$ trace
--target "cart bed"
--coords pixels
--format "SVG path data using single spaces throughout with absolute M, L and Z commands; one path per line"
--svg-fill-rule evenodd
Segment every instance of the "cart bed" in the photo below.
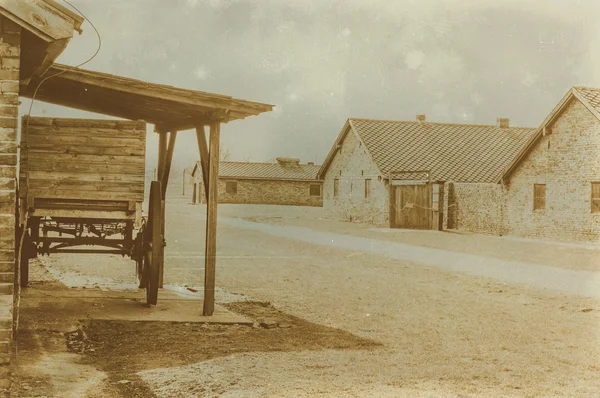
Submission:
M 19 196 L 37 216 L 115 219 L 134 219 L 144 198 L 146 129 L 146 122 L 128 121 L 23 117 L 22 124 L 19 185 Z

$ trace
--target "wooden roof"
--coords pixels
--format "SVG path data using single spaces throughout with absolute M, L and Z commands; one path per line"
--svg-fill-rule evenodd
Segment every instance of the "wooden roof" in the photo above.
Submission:
M 241 119 L 272 110 L 273 105 L 236 99 L 229 96 L 184 89 L 88 70 L 55 64 L 42 77 L 53 76 L 41 85 L 36 96 L 37 100 L 81 110 L 134 120 L 142 120 L 156 125 L 158 130 L 185 130 L 216 122 L 225 122 Z M 37 84 L 29 84 L 28 87 L 22 87 L 22 95 L 31 99 Z
M 2 0 L 0 4 L 0 14 L 6 17 L 34 34 L 46 42 L 50 42 L 63 39 L 70 39 L 73 35 L 73 30 L 77 30 L 81 34 L 81 26 L 84 20 L 81 16 L 77 14 L 53 0 Z

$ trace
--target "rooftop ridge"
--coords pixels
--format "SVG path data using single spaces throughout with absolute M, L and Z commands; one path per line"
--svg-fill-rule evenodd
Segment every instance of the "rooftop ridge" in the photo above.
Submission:
M 600 91 L 600 88 L 593 87 L 581 85 L 576 85 L 572 87 L 576 89 L 582 89 L 595 90 Z
M 378 122 L 393 123 L 402 123 L 420 125 L 432 125 L 455 126 L 475 127 L 496 128 L 502 130 L 515 130 L 519 129 L 524 130 L 536 130 L 538 127 L 529 127 L 511 126 L 507 128 L 501 128 L 495 125 L 474 124 L 460 123 L 453 123 L 433 122 L 427 121 L 423 122 L 415 121 L 389 120 L 380 119 L 358 118 L 349 118 L 349 120 L 354 121 Z
M 276 162 L 256 162 L 236 161 L 232 161 L 226 160 L 228 161 L 221 161 L 218 163 L 226 163 L 245 164 L 257 164 L 274 165 L 281 166 L 281 164 Z M 303 166 L 309 166 L 313 167 L 318 165 L 314 164 L 301 163 L 298 165 Z M 199 162 L 201 161 L 197 161 L 197 163 Z

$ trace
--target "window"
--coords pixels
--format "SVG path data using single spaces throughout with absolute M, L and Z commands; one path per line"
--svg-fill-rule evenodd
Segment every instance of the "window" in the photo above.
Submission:
M 319 184 L 310 184 L 310 196 L 321 196 L 321 185 Z
M 237 181 L 227 181 L 226 184 L 226 193 L 229 194 L 237 194 Z
M 591 185 L 591 211 L 592 213 L 596 213 L 600 212 L 600 182 L 592 182 Z
M 371 184 L 371 179 L 365 179 L 365 198 L 369 198 L 370 194 Z
M 534 184 L 534 200 L 533 209 L 536 210 L 541 210 L 545 209 L 546 203 L 546 185 L 544 184 Z
M 337 178 L 334 179 L 333 191 L 333 195 L 334 197 L 338 197 L 339 193 L 339 179 Z

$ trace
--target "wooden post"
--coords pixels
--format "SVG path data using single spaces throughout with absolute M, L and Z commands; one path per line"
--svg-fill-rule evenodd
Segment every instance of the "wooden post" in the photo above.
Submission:
M 160 176 L 162 191 L 162 199 L 165 200 L 168 183 L 171 167 L 173 156 L 174 148 L 176 140 L 177 135 L 177 131 L 172 131 L 169 135 L 169 141 L 165 156 L 164 156 L 162 172 Z
M 192 203 L 193 204 L 195 205 L 197 201 L 197 195 L 196 197 L 197 189 L 197 185 L 195 182 L 193 185 Z
M 155 175 L 155 179 L 161 180 L 163 172 L 165 157 L 167 149 L 167 132 L 162 132 L 162 130 L 159 134 L 158 160 L 158 171 Z
M 214 311 L 215 278 L 216 258 L 216 239 L 217 217 L 218 187 L 219 152 L 220 136 L 220 123 L 214 123 L 210 125 L 210 147 L 208 167 L 207 221 L 206 228 L 205 265 L 204 299 L 203 316 L 212 316 Z
M 200 157 L 201 169 L 204 185 L 205 192 L 205 196 L 208 197 L 209 183 L 208 175 L 209 173 L 208 169 L 209 167 L 209 157 L 208 148 L 206 140 L 206 136 L 204 126 L 198 126 L 196 129 L 198 145 L 199 149 Z M 212 129 L 211 132 L 212 135 Z
M 388 176 L 388 187 L 389 191 L 388 194 L 389 208 L 388 212 L 389 224 L 389 228 L 394 228 L 395 224 L 395 213 L 394 209 L 395 201 L 395 196 L 393 191 L 392 178 L 392 173 L 390 172 Z
M 186 171 L 184 167 L 182 174 L 182 196 L 185 196 L 185 181 Z
M 159 131 L 158 165 L 158 171 L 155 175 L 155 179 L 162 181 L 165 170 L 165 164 L 167 153 L 168 148 L 167 147 L 167 131 Z M 164 194 L 161 201 L 162 235 L 165 240 L 165 205 Z M 160 264 L 159 277 L 159 288 L 163 288 L 164 262 L 164 257 L 162 263 Z M 165 188 L 166 187 L 162 186 L 163 192 L 166 192 Z

